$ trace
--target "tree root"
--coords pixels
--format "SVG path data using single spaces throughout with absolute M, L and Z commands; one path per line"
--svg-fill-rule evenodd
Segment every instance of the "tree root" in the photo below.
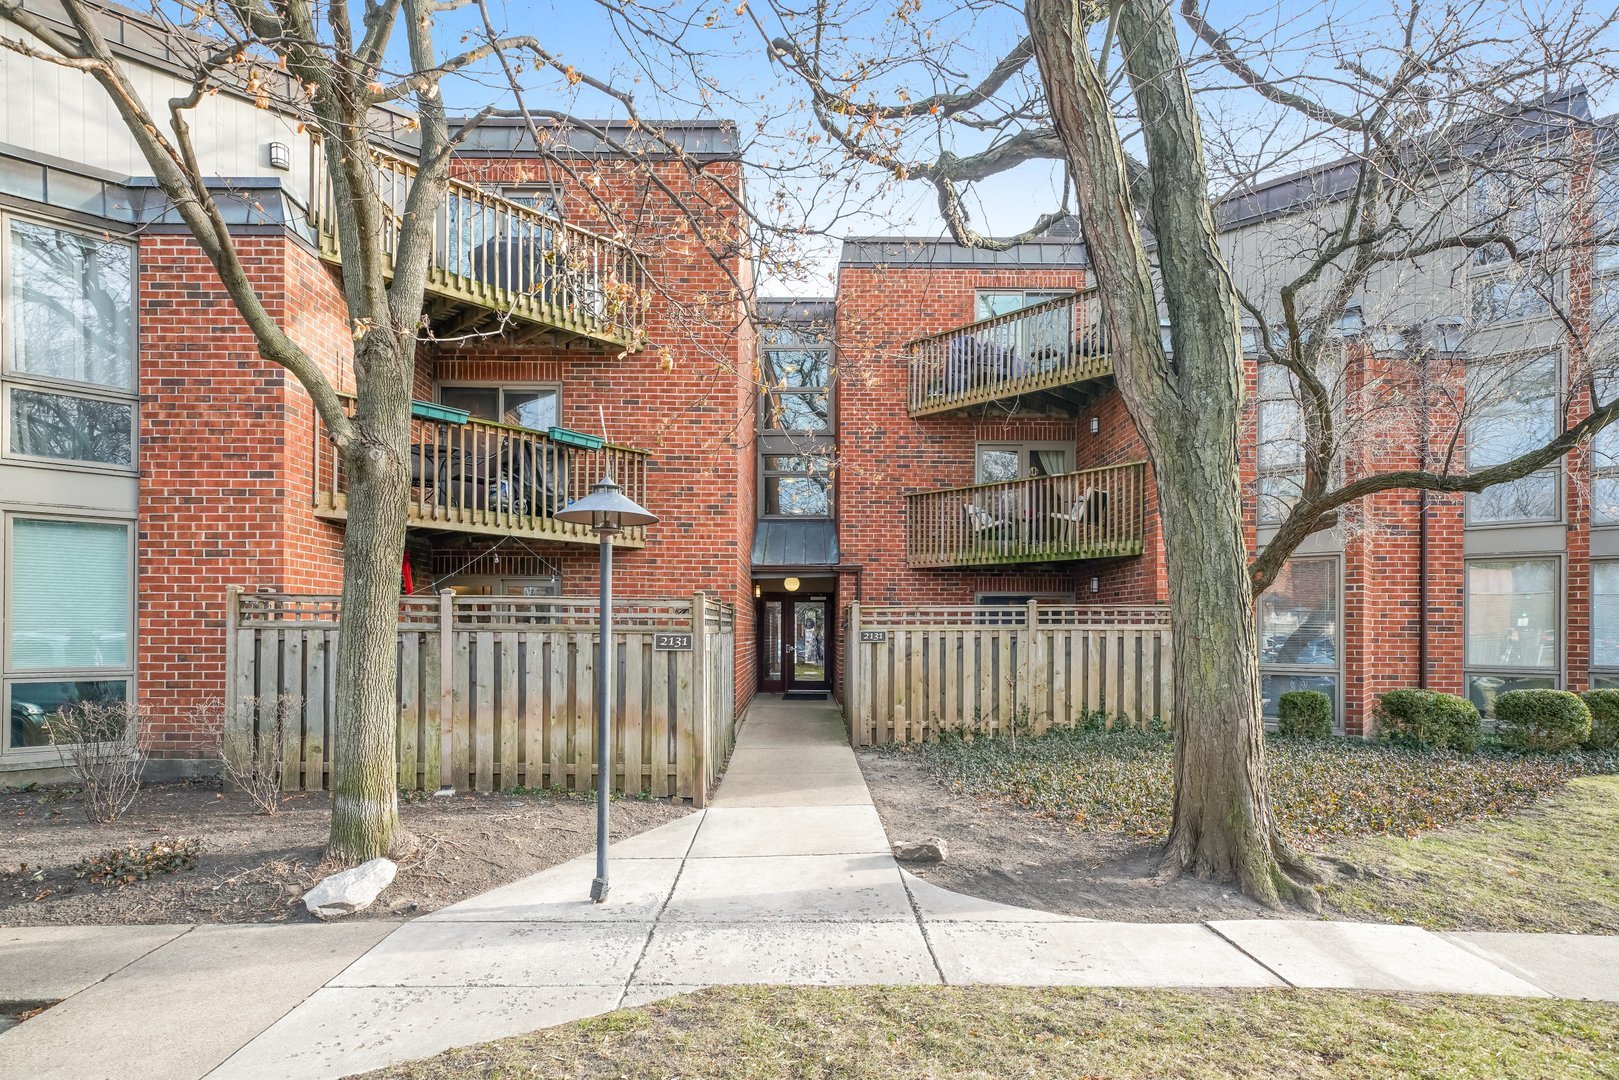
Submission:
M 1257 856 L 1246 859 L 1234 852 L 1224 858 L 1214 858 L 1174 832 L 1166 844 L 1154 875 L 1155 885 L 1168 885 L 1188 873 L 1203 881 L 1231 881 L 1248 897 L 1273 910 L 1286 910 L 1290 905 L 1314 914 L 1320 913 L 1322 906 L 1320 888 L 1337 877 L 1337 867 L 1290 846 L 1272 827 Z

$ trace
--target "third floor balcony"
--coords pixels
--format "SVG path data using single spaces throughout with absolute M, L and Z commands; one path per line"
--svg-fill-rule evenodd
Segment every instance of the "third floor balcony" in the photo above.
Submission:
M 509 328 L 519 342 L 548 340 L 559 345 L 577 341 L 634 350 L 644 345 L 647 280 L 641 261 L 626 244 L 565 222 L 537 208 L 519 203 L 460 179 L 452 179 L 436 217 L 427 281 L 427 315 L 441 336 Z M 376 151 L 371 174 L 390 226 L 383 237 L 383 252 L 391 275 L 400 217 L 417 170 L 413 163 Z M 331 184 L 318 156 L 313 175 L 312 219 L 321 256 L 329 262 L 341 263 Z
M 911 342 L 907 347 L 909 362 L 908 412 L 912 416 L 944 414 L 999 401 L 1024 399 L 1030 404 L 1074 414 L 1092 398 L 1100 381 L 1112 375 L 1099 298 L 1093 289 L 1041 303 Z

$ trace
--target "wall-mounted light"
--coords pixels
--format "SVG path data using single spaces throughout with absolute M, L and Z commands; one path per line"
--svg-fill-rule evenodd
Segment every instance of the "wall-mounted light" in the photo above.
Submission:
M 800 579 L 793 577 L 788 577 L 783 581 L 784 588 L 789 592 L 795 592 L 799 590 L 801 584 Z
M 1100 592 L 1100 582 L 1099 578 L 1094 576 L 1089 579 L 1089 592 L 1093 594 Z
M 762 597 L 762 585 L 755 583 L 753 593 L 756 599 Z
M 1092 416 L 1089 421 L 1089 431 L 1093 436 L 1099 434 L 1100 430 L 1100 421 L 1098 417 Z
M 290 169 L 290 149 L 287 144 L 273 141 L 267 145 L 268 162 L 271 167 L 278 170 L 285 171 Z

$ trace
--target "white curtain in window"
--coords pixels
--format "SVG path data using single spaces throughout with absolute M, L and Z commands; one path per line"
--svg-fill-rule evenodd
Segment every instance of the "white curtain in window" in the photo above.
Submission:
M 132 588 L 128 527 L 124 525 L 18 518 L 12 520 L 8 583 L 10 587 L 9 647 L 11 671 L 120 669 L 131 667 L 130 635 Z

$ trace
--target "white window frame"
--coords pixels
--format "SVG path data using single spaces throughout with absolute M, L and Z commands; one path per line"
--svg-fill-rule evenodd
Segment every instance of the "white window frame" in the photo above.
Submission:
M 140 346 L 140 262 L 138 245 L 127 239 L 66 222 L 0 207 L 0 461 L 6 464 L 122 476 L 138 475 L 140 464 L 139 428 Z M 126 388 L 40 375 L 20 370 L 13 352 L 15 343 L 11 325 L 13 290 L 11 223 L 15 220 L 83 237 L 99 243 L 120 243 L 131 249 L 130 301 L 131 365 L 130 386 Z M 48 394 L 114 402 L 130 406 L 130 461 L 128 465 L 28 454 L 11 450 L 12 396 L 19 389 Z
M 18 684 L 62 682 L 123 682 L 126 702 L 137 701 L 139 598 L 138 521 L 130 516 L 71 514 L 32 509 L 16 509 L 0 512 L 0 703 L 4 708 L 4 727 L 0 729 L 0 763 L 15 764 L 53 765 L 59 762 L 57 748 L 51 745 L 32 747 L 11 747 L 10 719 L 13 689 Z M 14 669 L 10 633 L 13 622 L 11 611 L 11 561 L 14 548 L 12 525 L 17 519 L 116 525 L 125 529 L 129 555 L 129 619 L 126 631 L 129 644 L 127 663 L 115 668 Z

